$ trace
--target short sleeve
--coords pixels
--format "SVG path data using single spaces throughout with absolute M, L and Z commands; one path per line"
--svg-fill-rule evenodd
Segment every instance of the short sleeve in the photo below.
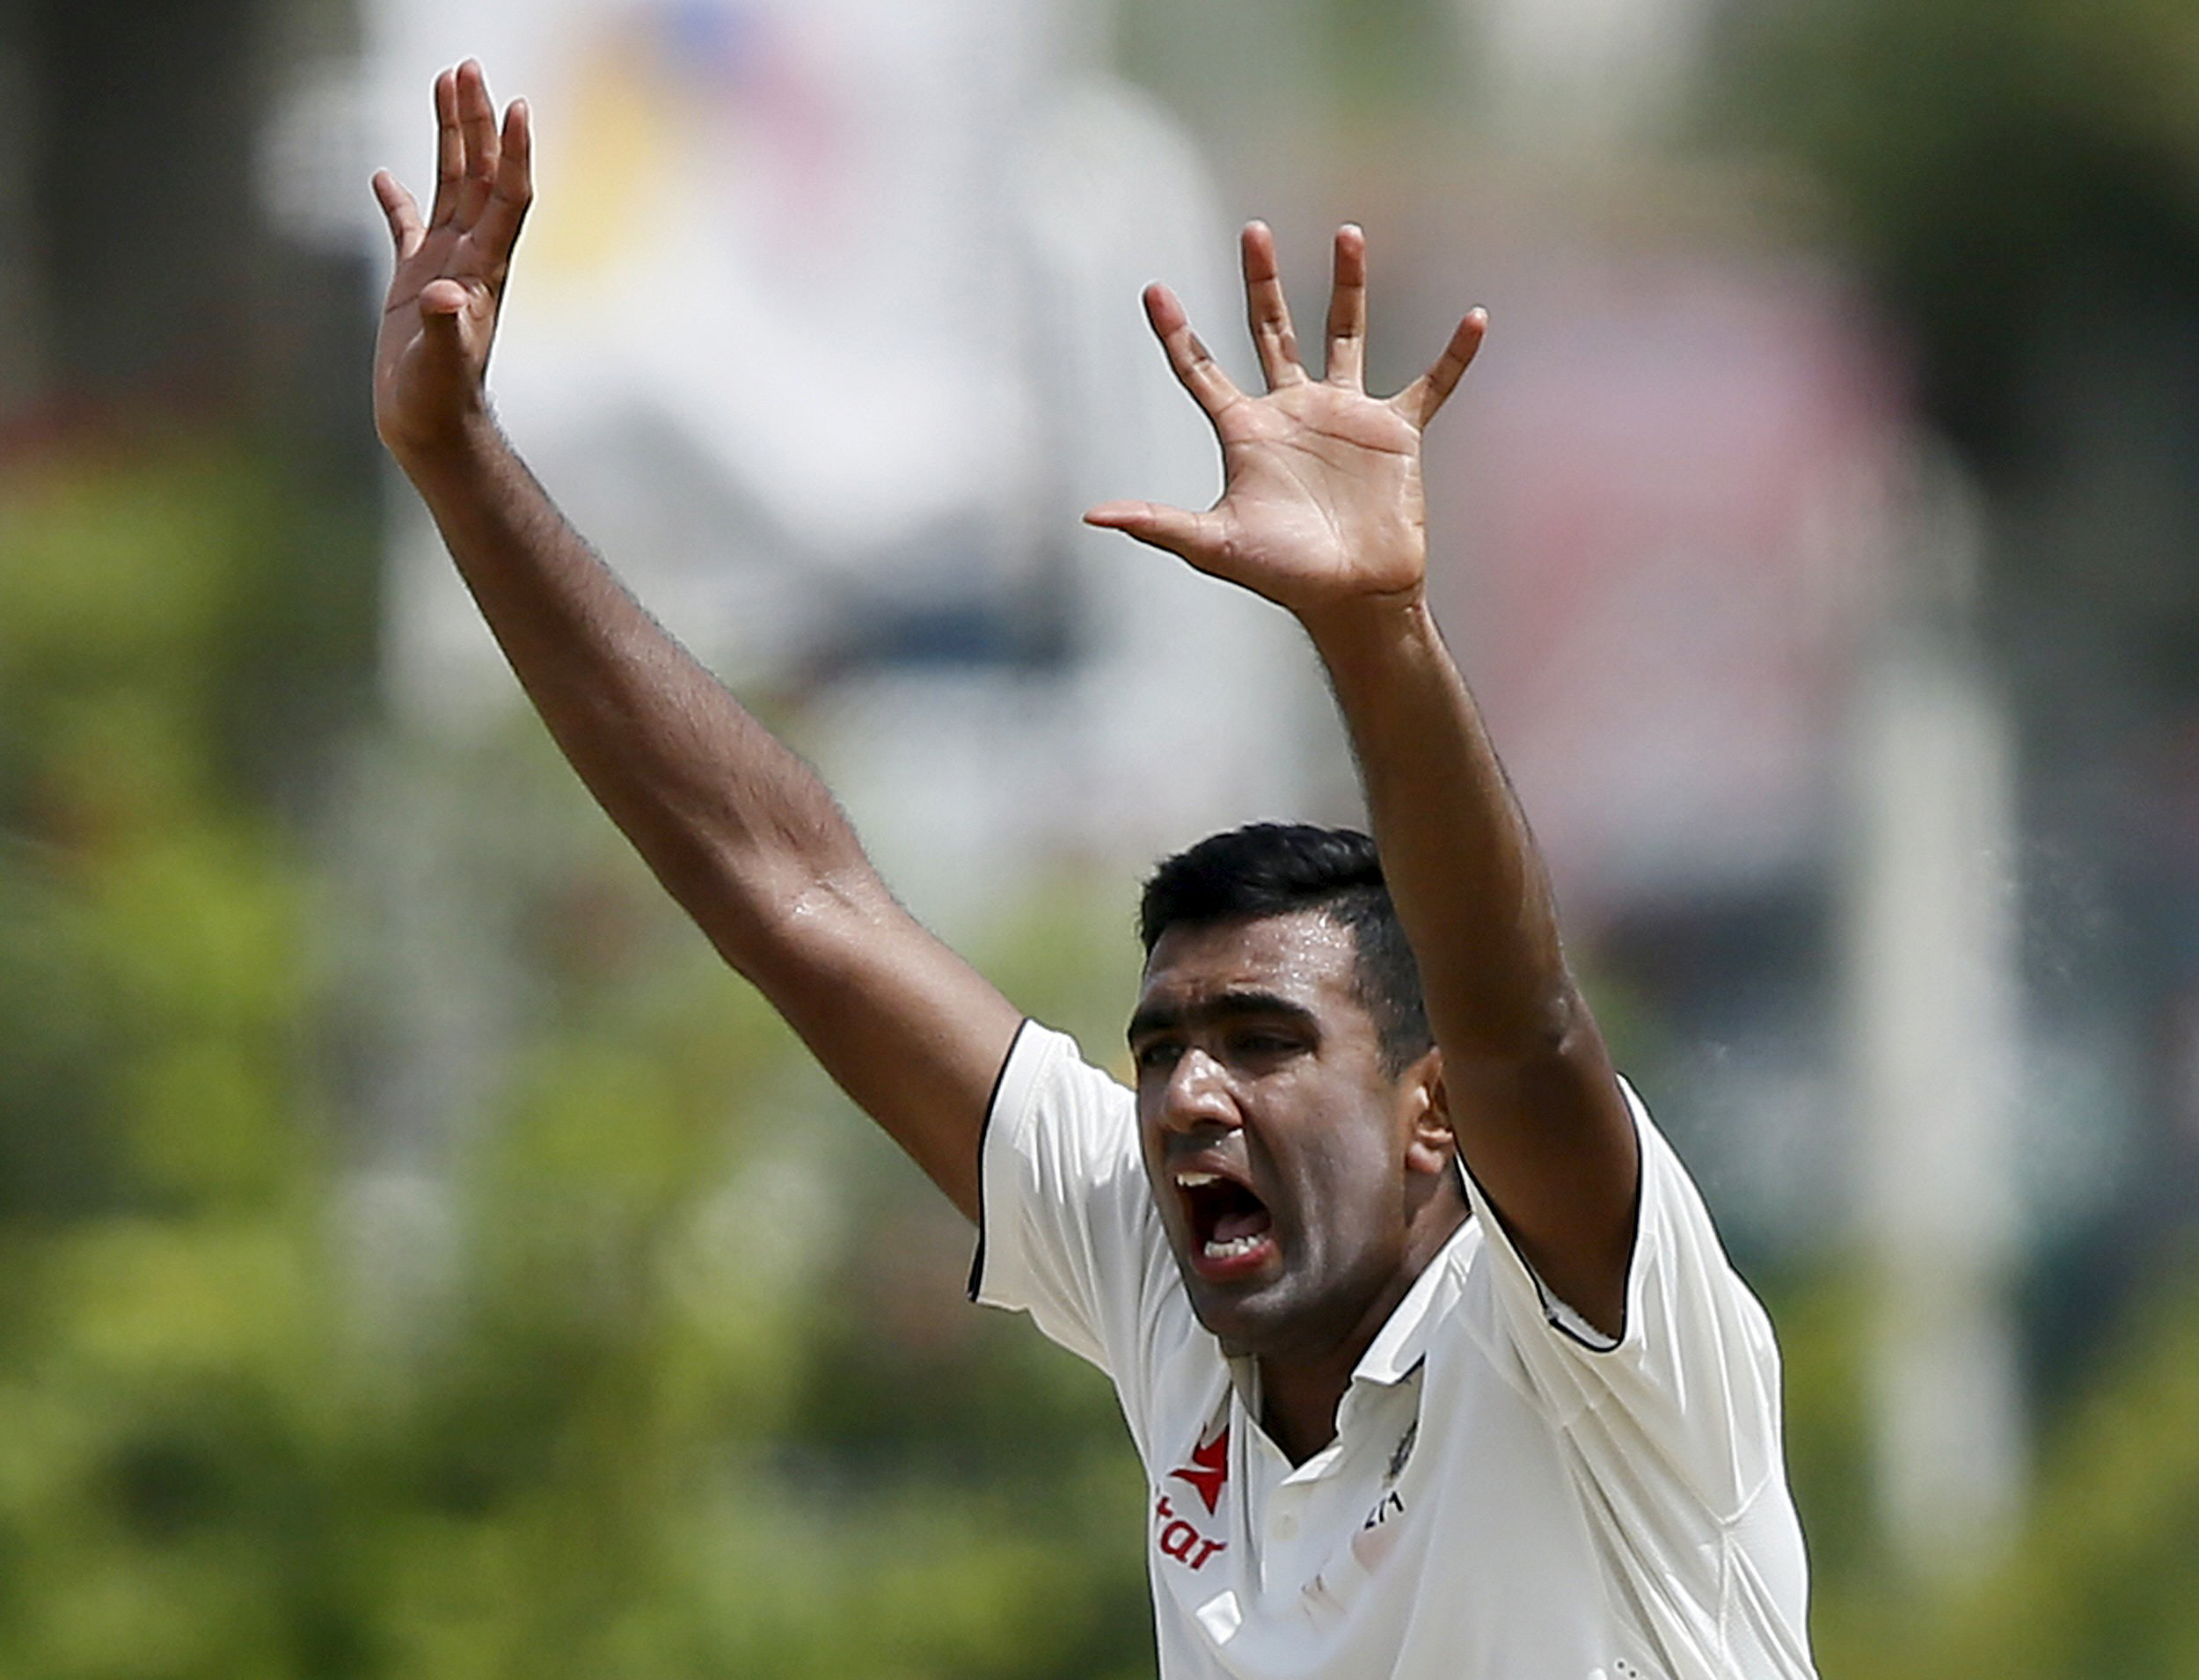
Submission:
M 1636 1233 L 1625 1296 L 1625 1321 L 1618 1340 L 1599 1335 L 1567 1305 L 1551 1296 L 1517 1251 L 1470 1173 L 1467 1190 L 1484 1231 L 1495 1311 L 1520 1377 L 1593 1465 L 1600 1460 L 1648 1494 L 1647 1481 L 1685 1494 L 1720 1522 L 1732 1522 L 1781 1470 L 1779 1360 L 1768 1315 L 1730 1264 L 1696 1186 L 1630 1087 L 1625 1092 L 1639 1136 L 1641 1174 Z
M 980 1236 L 969 1292 L 979 1304 L 1027 1311 L 1044 1334 L 1106 1371 L 1122 1387 L 1143 1340 L 1144 1310 L 1167 1257 L 1141 1159 L 1133 1093 L 1082 1058 L 1073 1040 L 1026 1020 L 1012 1048 L 994 1096 L 982 1147 Z

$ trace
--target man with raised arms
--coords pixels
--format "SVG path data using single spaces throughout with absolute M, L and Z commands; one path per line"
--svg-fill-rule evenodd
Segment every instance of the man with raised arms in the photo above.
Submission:
M 1366 253 L 1356 228 L 1338 232 L 1321 376 L 1303 365 L 1265 227 L 1242 237 L 1249 321 L 1267 390 L 1238 391 L 1158 284 L 1143 303 L 1170 364 L 1220 438 L 1225 485 L 1206 512 L 1121 500 L 1086 514 L 1293 613 L 1324 663 L 1359 760 L 1374 835 L 1266 824 L 1210 838 L 1159 867 L 1142 904 L 1147 961 L 1129 1026 L 1136 1090 L 1123 1089 L 1019 1012 L 895 902 L 827 789 L 650 618 L 555 509 L 493 422 L 484 378 L 509 260 L 530 195 L 527 108 L 496 113 L 477 64 L 437 78 L 438 181 L 427 215 L 386 172 L 375 179 L 397 252 L 374 372 L 378 431 L 420 493 L 525 690 L 591 792 L 729 963 L 762 990 L 840 1084 L 979 1226 L 976 1298 L 1019 1310 L 1111 1376 L 1149 1479 L 1149 1560 L 1163 1676 L 1355 1680 L 1771 1680 L 1808 1676 L 1804 1549 L 1783 1472 L 1777 1356 L 1764 1311 L 1730 1267 L 1687 1173 L 1615 1071 L 1565 961 L 1546 878 L 1472 702 L 1427 608 L 1420 437 L 1474 357 L 1485 321 L 1470 313 L 1429 371 L 1386 400 L 1363 389 Z

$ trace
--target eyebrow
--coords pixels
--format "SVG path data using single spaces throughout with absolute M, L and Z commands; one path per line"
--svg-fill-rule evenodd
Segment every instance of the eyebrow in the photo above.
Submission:
M 1132 1016 L 1126 1030 L 1126 1040 L 1133 1044 L 1143 1038 L 1195 1024 L 1248 1016 L 1281 1017 L 1309 1028 L 1319 1027 L 1318 1016 L 1304 1004 L 1276 993 L 1248 989 L 1223 991 L 1187 1007 L 1165 1004 L 1142 1005 Z

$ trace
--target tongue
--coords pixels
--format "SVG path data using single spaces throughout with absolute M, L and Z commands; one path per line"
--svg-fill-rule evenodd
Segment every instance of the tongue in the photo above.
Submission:
M 1224 1212 L 1216 1220 L 1212 1231 L 1212 1240 L 1224 1244 L 1245 1237 L 1263 1233 L 1269 1229 L 1271 1223 L 1269 1213 L 1263 1207 Z

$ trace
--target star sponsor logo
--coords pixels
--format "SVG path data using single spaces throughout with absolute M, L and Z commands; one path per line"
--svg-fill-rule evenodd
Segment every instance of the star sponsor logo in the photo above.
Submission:
M 1166 1491 L 1157 1494 L 1155 1544 L 1163 1555 L 1194 1571 L 1202 1569 L 1216 1556 L 1226 1550 L 1226 1542 L 1203 1536 L 1187 1516 L 1176 1508 Z M 1228 1474 L 1229 1429 L 1225 1425 L 1221 1431 L 1194 1451 L 1187 1464 L 1170 1472 L 1167 1480 L 1187 1483 L 1209 1516 L 1216 1516 Z
M 1192 1486 L 1209 1515 L 1215 1514 L 1228 1474 L 1227 1457 L 1230 1431 L 1226 1424 L 1221 1431 L 1193 1453 L 1189 1464 L 1169 1473 L 1171 1479 L 1180 1479 Z

